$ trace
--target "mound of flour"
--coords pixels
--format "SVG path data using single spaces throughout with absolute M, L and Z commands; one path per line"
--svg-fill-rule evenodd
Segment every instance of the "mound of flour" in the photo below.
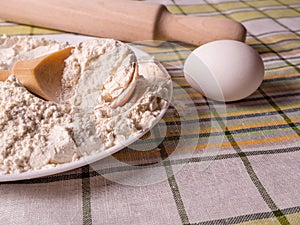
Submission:
M 167 100 L 170 93 L 170 78 L 163 73 L 155 63 L 146 62 L 143 66 L 138 79 L 137 88 L 128 102 L 121 107 L 112 107 L 111 102 L 102 96 L 99 90 L 107 84 L 120 92 L 124 80 L 118 78 L 132 72 L 132 66 L 136 61 L 135 55 L 128 46 L 118 41 L 107 39 L 96 39 L 76 44 L 73 54 L 66 60 L 66 65 L 62 81 L 64 92 L 61 103 L 57 103 L 45 101 L 35 96 L 26 90 L 13 74 L 4 82 L 0 82 L 0 174 L 7 174 L 18 173 L 52 167 L 77 160 L 87 155 L 104 150 L 121 143 L 132 135 L 150 128 L 161 111 L 168 106 Z M 14 62 L 21 59 L 35 58 L 66 47 L 69 43 L 63 43 L 50 40 L 27 37 L 13 37 L 1 36 L 0 41 L 0 69 L 11 69 Z

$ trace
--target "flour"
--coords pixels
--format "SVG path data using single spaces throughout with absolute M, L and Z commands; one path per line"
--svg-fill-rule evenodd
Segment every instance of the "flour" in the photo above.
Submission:
M 96 39 L 80 43 L 75 48 L 71 56 L 67 59 L 62 81 L 63 92 L 60 104 L 42 100 L 29 92 L 21 85 L 16 77 L 12 75 L 4 82 L 0 82 L 0 174 L 10 174 L 42 169 L 78 160 L 85 156 L 101 151 L 122 143 L 131 136 L 139 132 L 149 129 L 156 120 L 161 111 L 167 107 L 170 94 L 170 78 L 153 62 L 140 62 L 140 71 L 138 79 L 135 75 L 137 60 L 131 49 L 126 45 L 118 41 L 107 39 Z M 11 37 L 1 36 L 0 41 L 0 69 L 11 69 L 14 62 L 21 59 L 35 58 L 66 47 L 70 44 L 43 39 L 37 39 L 30 37 Z M 131 88 L 137 81 L 137 87 L 133 93 Z M 120 99 L 128 102 L 120 103 Z
M 11 75 L 4 83 L 0 83 L 0 129 L 1 133 L 0 142 L 0 173 L 18 173 L 33 169 L 34 170 L 39 169 L 46 165 L 71 161 L 75 157 L 81 155 L 74 150 L 73 154 L 68 154 L 61 160 L 57 160 L 59 152 L 48 140 L 50 133 L 59 129 L 66 134 L 69 132 L 67 127 L 72 121 L 69 108 L 64 105 L 59 105 L 52 102 L 47 102 L 32 95 L 19 83 L 15 76 Z
M 15 62 L 19 60 L 23 60 L 28 59 L 37 58 L 46 54 L 57 51 L 66 47 L 69 44 L 65 43 L 57 42 L 52 40 L 40 39 L 35 39 L 30 37 L 18 36 L 13 36 L 9 37 L 5 36 L 0 36 L 0 69 L 5 70 L 10 70 Z
M 140 62 L 140 76 L 138 80 L 137 87 L 138 87 L 133 95 L 126 105 L 115 109 L 109 104 L 101 103 L 95 108 L 96 122 L 96 126 L 97 132 L 104 141 L 105 148 L 111 147 L 116 144 L 120 144 L 121 143 L 135 133 L 141 131 L 149 129 L 156 120 L 161 110 L 166 108 L 168 104 L 167 99 L 169 99 L 170 93 L 171 80 L 154 62 Z
M 73 96 L 71 100 L 72 104 L 81 108 L 86 108 L 88 105 L 81 105 L 89 103 L 83 100 L 93 99 L 92 93 L 99 95 L 99 89 L 105 87 L 110 90 L 105 92 L 108 94 L 114 94 L 118 95 L 122 91 L 122 87 L 128 82 L 133 71 L 133 65 L 136 61 L 135 55 L 128 46 L 121 43 L 121 42 L 108 39 L 96 39 L 79 43 L 75 48 L 71 56 L 67 59 L 62 81 L 63 87 L 65 91 L 66 98 Z M 77 93 L 74 95 L 75 90 Z

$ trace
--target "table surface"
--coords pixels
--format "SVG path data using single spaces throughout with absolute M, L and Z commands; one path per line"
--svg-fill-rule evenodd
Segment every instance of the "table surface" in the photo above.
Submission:
M 157 58 L 171 75 L 174 85 L 174 100 L 162 121 L 142 140 L 110 157 L 97 163 L 61 174 L 31 180 L 0 184 L 0 224 L 132 224 L 171 224 L 300 224 L 300 102 L 300 0 L 294 0 L 155 0 L 166 5 L 172 13 L 197 16 L 214 16 L 231 18 L 241 22 L 248 30 L 246 42 L 258 51 L 265 63 L 265 78 L 261 86 L 254 94 L 243 100 L 225 104 L 211 102 L 191 88 L 185 80 L 183 74 L 183 63 L 194 47 L 183 43 L 163 42 L 155 46 L 135 45 Z M 42 28 L 10 23 L 0 20 L 0 33 L 11 35 L 34 35 L 66 40 L 80 37 Z

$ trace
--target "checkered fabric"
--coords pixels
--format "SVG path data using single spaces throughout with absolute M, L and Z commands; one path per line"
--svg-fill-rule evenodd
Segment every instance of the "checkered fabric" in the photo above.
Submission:
M 61 174 L 30 180 L 0 183 L 0 224 L 64 224 L 115 224 L 134 225 L 219 224 L 268 224 L 295 225 L 300 224 L 300 61 L 300 0 L 155 0 L 160 3 L 165 4 L 172 13 L 193 16 L 227 17 L 241 22 L 248 30 L 246 42 L 258 51 L 262 57 L 265 65 L 265 78 L 260 88 L 248 98 L 235 102 L 223 104 L 210 101 L 191 88 L 184 78 L 183 71 L 183 62 L 195 47 L 182 43 L 163 42 L 157 45 L 132 44 L 157 58 L 171 75 L 174 85 L 174 99 L 162 121 L 148 134 L 139 141 L 112 156 L 91 165 Z M 32 35 L 50 37 L 63 40 L 78 37 L 51 30 L 6 22 L 2 20 L 0 24 L 0 33 L 11 35 Z

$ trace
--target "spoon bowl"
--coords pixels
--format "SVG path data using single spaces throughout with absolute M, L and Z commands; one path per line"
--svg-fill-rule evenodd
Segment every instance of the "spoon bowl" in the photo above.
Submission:
M 60 96 L 62 91 L 62 87 L 61 82 L 63 72 L 65 65 L 65 59 L 71 55 L 73 47 L 69 47 L 59 51 L 37 58 L 28 60 L 18 61 L 14 64 L 11 71 L 7 70 L 0 70 L 0 81 L 5 81 L 12 73 L 16 76 L 25 88 L 26 87 L 30 91 L 38 96 L 50 101 L 59 102 Z

